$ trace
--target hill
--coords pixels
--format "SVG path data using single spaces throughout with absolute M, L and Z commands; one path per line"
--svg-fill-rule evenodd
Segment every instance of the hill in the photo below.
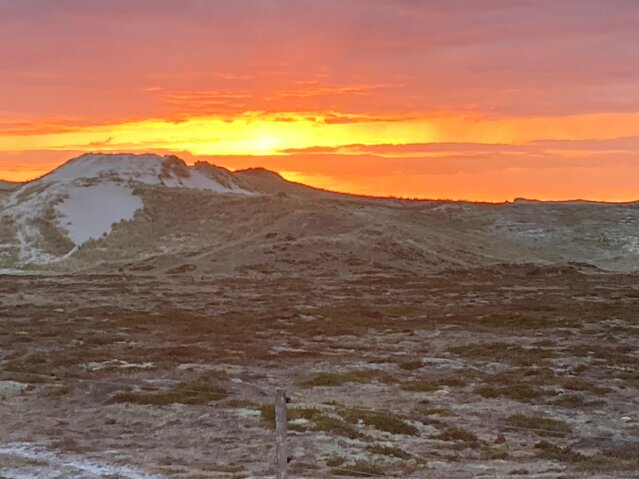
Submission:
M 67 271 L 87 270 L 180 274 L 297 272 L 307 274 L 331 272 L 341 273 L 394 270 L 419 272 L 525 263 L 552 265 L 586 263 L 606 270 L 631 271 L 639 269 L 639 209 L 636 204 L 519 201 L 501 204 L 436 201 L 414 201 L 353 196 L 319 190 L 286 181 L 276 173 L 259 168 L 233 172 L 203 162 L 191 167 L 175 156 L 86 154 L 6 195 L 0 210 L 0 268 L 39 268 Z

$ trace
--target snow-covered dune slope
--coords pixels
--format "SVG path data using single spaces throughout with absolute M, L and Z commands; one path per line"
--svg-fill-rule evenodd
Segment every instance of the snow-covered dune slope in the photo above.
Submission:
M 603 269 L 618 271 L 639 271 L 639 203 L 622 204 L 519 201 L 514 203 L 490 204 L 438 201 L 415 201 L 362 197 L 317 190 L 290 182 L 273 172 L 257 168 L 233 173 L 205 162 L 189 166 L 175 156 L 89 154 L 75 159 L 40 179 L 0 193 L 0 271 L 42 269 L 61 271 L 124 271 L 165 274 L 251 272 L 261 273 L 318 271 L 334 274 L 356 270 L 366 272 L 396 269 L 416 272 L 522 263 L 547 264 L 587 263 Z
M 110 233 L 114 224 L 133 219 L 135 213 L 144 207 L 143 199 L 135 194 L 135 188 L 143 185 L 151 187 L 184 188 L 221 194 L 250 195 L 255 194 L 245 185 L 241 185 L 229 171 L 206 164 L 199 164 L 191 167 L 175 156 L 115 154 L 86 154 L 72 160 L 40 179 L 27 183 L 9 196 L 0 212 L 0 218 L 11 225 L 17 249 L 13 254 L 18 256 L 20 262 L 43 264 L 54 262 L 73 254 L 78 247 L 93 239 L 98 239 Z
M 56 210 L 59 215 L 58 222 L 67 233 L 69 238 L 75 245 L 79 246 L 92 239 L 97 239 L 110 232 L 112 225 L 121 221 L 133 219 L 135 212 L 144 207 L 142 199 L 134 195 L 130 187 L 108 182 L 91 186 L 75 187 L 69 188 L 68 195 L 64 201 L 56 206 Z
M 0 454 L 7 458 L 8 464 L 0 464 L 0 477 L 8 479 L 32 479 L 36 478 L 45 479 L 65 478 L 70 479 L 93 479 L 109 477 L 116 477 L 124 479 L 167 479 L 166 476 L 143 472 L 132 467 L 111 464 L 102 460 L 51 451 L 44 445 L 25 443 L 0 444 Z

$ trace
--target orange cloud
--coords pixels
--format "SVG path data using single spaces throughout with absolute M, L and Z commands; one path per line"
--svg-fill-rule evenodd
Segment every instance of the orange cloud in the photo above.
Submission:
M 406 0 L 320 0 L 254 0 L 207 2 L 191 0 L 90 2 L 67 0 L 61 5 L 50 2 L 0 2 L 0 176 L 27 180 L 77 152 L 94 150 L 119 151 L 182 151 L 193 157 L 209 157 L 230 167 L 269 166 L 287 175 L 318 185 L 352 192 L 501 200 L 512 196 L 613 198 L 637 195 L 629 185 L 639 158 L 635 137 L 639 137 L 639 10 L 630 2 L 615 2 L 614 8 L 603 8 L 598 0 L 517 2 L 462 0 L 451 2 L 421 2 Z

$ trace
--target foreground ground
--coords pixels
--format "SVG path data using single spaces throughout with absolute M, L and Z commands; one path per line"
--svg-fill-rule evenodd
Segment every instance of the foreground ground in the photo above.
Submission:
M 289 393 L 289 442 L 292 477 L 319 478 L 341 476 L 376 477 L 639 477 L 639 277 L 573 267 L 545 269 L 521 266 L 415 276 L 398 274 L 343 277 L 257 277 L 251 278 L 112 275 L 0 276 L 0 478 L 150 478 L 259 477 L 272 475 L 274 451 L 272 397 L 278 387 Z

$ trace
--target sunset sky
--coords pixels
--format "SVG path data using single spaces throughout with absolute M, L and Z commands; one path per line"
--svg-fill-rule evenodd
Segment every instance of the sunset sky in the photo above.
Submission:
M 639 2 L 632 0 L 35 0 L 0 0 L 0 178 L 22 181 L 37 177 L 72 157 L 87 151 L 171 152 L 191 162 L 202 159 L 232 169 L 261 166 L 278 171 L 287 178 L 325 188 L 363 194 L 499 201 L 522 197 L 545 199 L 581 198 L 614 201 L 639 200 Z

